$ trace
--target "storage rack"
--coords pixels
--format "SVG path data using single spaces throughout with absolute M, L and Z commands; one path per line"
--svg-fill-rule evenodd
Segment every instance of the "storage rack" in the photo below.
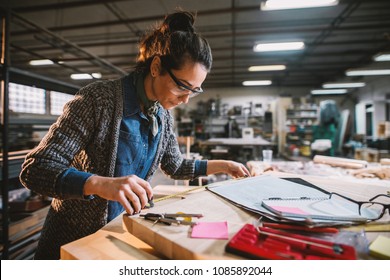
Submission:
M 21 166 L 28 149 L 19 150 L 9 138 L 11 131 L 18 129 L 22 129 L 26 134 L 30 130 L 36 130 L 47 129 L 56 119 L 52 117 L 22 119 L 11 117 L 9 110 L 9 90 L 8 86 L 10 81 L 24 84 L 37 85 L 40 87 L 68 93 L 75 93 L 80 87 L 66 83 L 19 69 L 15 68 L 10 65 L 10 26 L 12 14 L 10 10 L 0 8 L 1 42 L 0 80 L 3 86 L 1 88 L 2 103 L 1 130 L 1 170 L 0 174 L 2 202 L 1 213 L 2 226 L 1 227 L 1 239 L 0 250 L 2 259 L 28 259 L 32 258 L 40 233 L 45 217 L 49 207 L 47 201 L 29 201 L 20 205 L 17 203 L 9 203 L 10 196 L 19 190 L 23 191 L 18 178 Z M 28 140 L 22 138 L 22 142 Z
M 305 104 L 301 105 L 296 105 L 287 109 L 286 116 L 286 150 L 287 154 L 291 154 L 289 148 L 291 144 L 299 150 L 301 155 L 306 156 L 310 156 L 306 150 L 310 151 L 310 149 L 303 149 L 307 145 L 303 144 L 306 142 L 311 144 L 313 137 L 313 131 L 312 127 L 316 122 L 318 118 L 318 110 L 316 104 Z

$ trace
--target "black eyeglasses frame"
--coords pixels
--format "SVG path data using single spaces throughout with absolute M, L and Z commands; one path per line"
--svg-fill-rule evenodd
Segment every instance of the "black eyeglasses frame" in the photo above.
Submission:
M 179 88 L 183 88 L 186 90 L 190 91 L 191 93 L 188 94 L 190 99 L 191 98 L 194 97 L 204 92 L 202 88 L 196 89 L 191 88 L 183 83 L 179 80 L 177 78 L 169 69 L 166 69 L 167 72 Z M 188 95 L 181 95 L 183 96 L 177 96 L 179 97 L 183 97 Z
M 359 211 L 359 215 L 361 215 L 361 209 L 362 205 L 369 203 L 376 204 L 384 206 L 383 207 L 381 214 L 376 218 L 374 219 L 369 219 L 372 221 L 378 220 L 382 218 L 387 210 L 389 210 L 389 215 L 390 213 L 390 204 L 386 204 L 378 202 L 374 202 L 375 199 L 382 196 L 390 198 L 390 195 L 384 194 L 379 194 L 371 198 L 367 201 L 357 201 L 350 198 L 334 192 L 332 192 L 329 194 L 329 198 L 333 197 L 332 196 L 332 195 L 336 195 L 352 202 L 357 204 L 358 206 Z

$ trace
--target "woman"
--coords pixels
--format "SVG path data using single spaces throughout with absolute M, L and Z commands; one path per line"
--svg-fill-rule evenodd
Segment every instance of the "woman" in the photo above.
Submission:
M 60 255 L 60 246 L 93 233 L 124 211 L 130 214 L 139 213 L 153 197 L 153 190 L 148 182 L 159 166 L 168 175 L 175 179 L 193 179 L 198 176 L 224 172 L 234 177 L 249 176 L 249 172 L 242 164 L 231 161 L 217 160 L 206 161 L 183 159 L 173 129 L 173 119 L 169 110 L 183 103 L 187 104 L 190 98 L 203 92 L 201 86 L 211 68 L 212 60 L 211 51 L 208 42 L 193 30 L 194 16 L 187 12 L 176 12 L 166 17 L 163 23 L 144 38 L 141 42 L 135 71 L 127 76 L 114 81 L 102 81 L 90 84 L 79 91 L 73 100 L 66 105 L 62 114 L 39 145 L 27 156 L 22 168 L 20 179 L 24 186 L 38 193 L 53 197 L 53 201 L 44 225 L 35 257 L 37 259 L 58 259 Z

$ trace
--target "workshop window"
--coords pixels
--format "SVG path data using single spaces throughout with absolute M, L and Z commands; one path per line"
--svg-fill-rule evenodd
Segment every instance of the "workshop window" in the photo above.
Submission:
M 9 83 L 9 109 L 14 112 L 19 113 L 45 114 L 45 91 L 44 89 L 28 86 L 13 83 Z
M 68 94 L 60 92 L 52 91 L 50 93 L 50 114 L 53 115 L 60 115 L 62 114 L 64 105 L 74 97 L 73 95 Z

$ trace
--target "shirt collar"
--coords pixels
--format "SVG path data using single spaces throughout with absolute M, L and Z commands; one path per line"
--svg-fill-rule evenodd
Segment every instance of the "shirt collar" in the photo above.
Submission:
M 143 90 L 144 92 L 144 87 L 137 87 L 136 82 L 136 75 L 134 72 L 124 77 L 123 84 L 123 95 L 124 103 L 123 116 L 126 117 L 142 112 L 140 105 L 140 101 L 138 96 L 137 95 L 137 90 Z M 158 104 L 158 107 L 157 116 L 161 117 L 161 113 L 162 113 L 160 104 Z

